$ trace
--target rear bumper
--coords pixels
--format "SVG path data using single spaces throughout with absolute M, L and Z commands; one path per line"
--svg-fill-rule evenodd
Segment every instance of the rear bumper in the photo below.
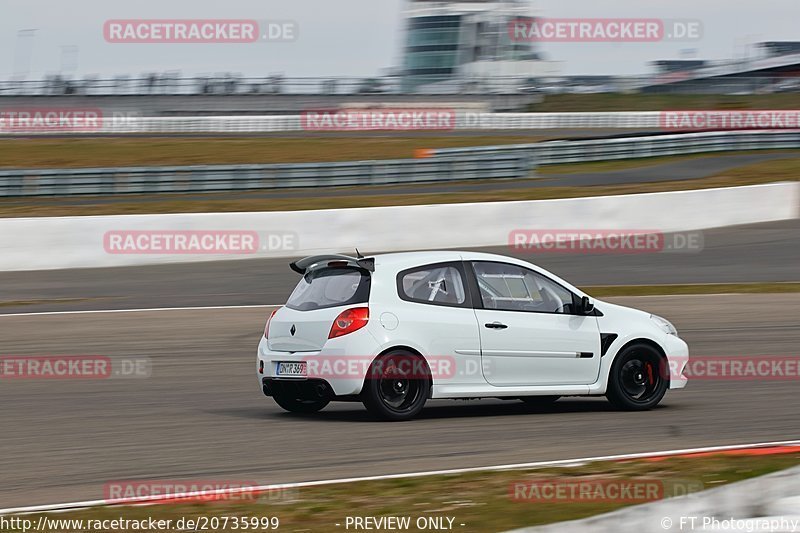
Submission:
M 261 380 L 263 393 L 267 396 L 273 396 L 274 393 L 288 393 L 295 398 L 309 400 L 332 400 L 336 395 L 331 386 L 327 381 L 320 379 L 303 379 L 297 380 L 281 379 L 265 377 Z
M 267 341 L 263 336 L 259 342 L 256 365 L 256 371 L 260 386 L 265 394 L 272 395 L 273 390 L 284 390 L 288 389 L 301 394 L 310 394 L 313 400 L 323 387 L 329 398 L 354 396 L 360 394 L 366 377 L 369 363 L 379 354 L 379 345 L 372 335 L 365 329 L 329 341 L 317 352 L 287 352 L 270 350 Z M 278 363 L 286 362 L 312 361 L 316 359 L 327 364 L 318 366 L 331 369 L 330 373 L 307 378 L 282 377 L 277 374 Z M 330 363 L 334 361 L 354 361 L 359 364 L 335 366 Z

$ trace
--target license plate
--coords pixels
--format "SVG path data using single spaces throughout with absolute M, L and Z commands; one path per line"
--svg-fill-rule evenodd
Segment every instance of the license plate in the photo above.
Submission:
M 303 361 L 304 362 L 278 362 L 277 373 L 278 376 L 295 377 L 306 377 L 307 373 L 307 362 Z

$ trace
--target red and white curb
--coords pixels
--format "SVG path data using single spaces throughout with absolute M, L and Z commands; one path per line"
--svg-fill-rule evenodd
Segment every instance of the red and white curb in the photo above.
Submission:
M 619 461 L 641 459 L 657 460 L 670 457 L 689 456 L 697 456 L 729 452 L 736 452 L 754 455 L 800 451 L 800 440 L 782 441 L 680 449 L 674 450 L 544 461 L 452 469 L 334 479 L 219 489 L 197 493 L 180 493 L 158 496 L 149 496 L 114 499 L 91 500 L 76 502 L 30 506 L 0 509 L 0 515 L 24 514 L 48 512 L 62 512 L 100 506 L 136 505 L 166 503 L 172 501 L 202 496 L 209 497 L 245 493 L 249 494 L 275 492 L 283 490 L 368 481 L 375 481 L 467 473 L 551 467 L 572 467 L 594 462 Z

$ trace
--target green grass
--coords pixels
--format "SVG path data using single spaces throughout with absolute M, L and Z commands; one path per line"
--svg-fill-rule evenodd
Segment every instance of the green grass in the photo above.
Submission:
M 369 136 L 357 137 L 341 136 L 238 138 L 136 138 L 58 138 L 0 139 L 0 168 L 72 168 L 218 164 L 256 164 L 413 158 L 419 149 L 531 143 L 542 140 L 543 136 L 515 134 L 504 136 Z
M 773 283 L 722 283 L 688 284 L 642 285 L 612 286 L 588 286 L 580 288 L 586 293 L 599 298 L 613 296 L 679 295 L 708 294 L 758 294 L 781 293 L 793 293 L 800 292 L 800 282 L 775 282 Z
M 557 481 L 566 482 L 612 480 L 617 481 L 650 480 L 664 485 L 664 497 L 670 497 L 675 489 L 690 487 L 694 490 L 711 488 L 799 465 L 800 452 L 777 455 L 715 455 L 698 458 L 673 458 L 657 461 L 633 461 L 592 463 L 577 467 L 534 469 L 432 476 L 303 488 L 265 496 L 259 501 L 225 501 L 130 507 L 102 507 L 49 515 L 59 519 L 140 519 L 149 517 L 176 520 L 182 517 L 266 517 L 274 516 L 280 519 L 280 531 L 344 531 L 346 516 L 409 516 L 414 520 L 418 517 L 448 516 L 454 519 L 454 530 L 468 532 L 495 532 L 524 526 L 537 525 L 581 518 L 615 510 L 635 502 L 611 501 L 574 502 L 561 499 L 546 501 L 519 501 L 512 498 L 510 488 L 517 482 Z M 26 515 L 35 525 L 39 515 Z M 50 533 L 58 533 L 66 530 L 53 528 Z M 212 527 L 208 531 L 223 531 Z M 119 531 L 110 527 L 105 531 Z
M 788 93 L 759 95 L 743 95 L 639 94 L 610 93 L 612 94 L 579 94 L 547 95 L 542 102 L 530 105 L 527 111 L 542 112 L 585 112 L 602 111 L 606 112 L 627 111 L 697 110 L 783 109 L 797 109 L 798 105 L 797 94 Z

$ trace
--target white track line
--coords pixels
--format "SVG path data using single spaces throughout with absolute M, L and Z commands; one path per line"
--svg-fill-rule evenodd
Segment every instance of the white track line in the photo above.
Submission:
M 730 451 L 779 446 L 800 446 L 800 440 L 782 441 L 708 447 L 604 456 L 500 465 L 382 475 L 279 484 L 213 490 L 203 492 L 202 496 L 233 494 L 241 492 L 263 492 L 328 485 L 361 482 L 468 473 L 510 470 L 515 469 L 538 468 L 553 466 L 574 466 L 589 462 L 665 457 L 697 453 Z M 107 505 L 123 505 L 150 504 L 182 498 L 197 497 L 200 493 L 182 493 L 156 497 L 148 496 L 119 499 L 99 500 L 0 509 L 0 515 L 37 513 L 42 512 L 60 512 Z
M 278 305 L 241 305 L 219 306 L 178 307 L 152 308 L 119 309 L 99 310 L 54 311 L 48 312 L 16 313 L 0 314 L 0 318 L 31 316 L 66 315 L 77 314 L 125 313 L 146 312 L 190 311 L 195 310 L 214 310 L 237 309 L 265 308 L 274 307 L 279 307 L 284 304 Z

